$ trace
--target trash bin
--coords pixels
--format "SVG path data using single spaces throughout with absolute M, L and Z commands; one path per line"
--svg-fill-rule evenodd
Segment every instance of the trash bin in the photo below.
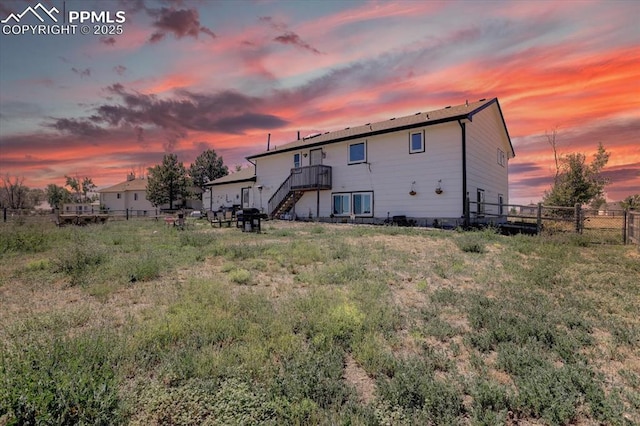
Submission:
M 261 213 L 259 209 L 254 208 L 242 209 L 242 216 L 239 215 L 239 220 L 243 232 L 252 232 L 261 233 Z

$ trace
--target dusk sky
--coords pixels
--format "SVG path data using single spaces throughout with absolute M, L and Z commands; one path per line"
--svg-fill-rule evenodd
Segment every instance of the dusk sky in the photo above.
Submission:
M 510 203 L 539 202 L 553 177 L 553 154 L 545 136 L 556 128 L 559 153 L 585 153 L 590 161 L 600 141 L 612 155 L 605 170 L 608 178 L 607 199 L 614 202 L 640 190 L 640 1 L 396 1 L 259 1 L 159 0 L 111 1 L 41 0 L 23 1 L 0 1 L 0 75 L 0 175 L 23 176 L 27 186 L 65 185 L 64 175 L 91 177 L 99 188 L 122 182 L 131 170 L 138 172 L 161 162 L 164 153 L 173 152 L 187 166 L 205 149 L 214 148 L 229 166 L 247 163 L 244 157 L 266 150 L 268 132 L 273 147 L 311 133 L 331 131 L 485 98 L 498 97 L 517 157 L 509 162 Z M 91 34 L 82 34 L 79 21 L 75 34 L 21 34 L 23 24 L 42 24 L 27 8 L 34 8 L 50 27 L 54 22 L 41 11 L 57 9 L 58 24 L 68 24 L 71 11 L 110 12 L 101 16 L 103 23 L 86 21 Z

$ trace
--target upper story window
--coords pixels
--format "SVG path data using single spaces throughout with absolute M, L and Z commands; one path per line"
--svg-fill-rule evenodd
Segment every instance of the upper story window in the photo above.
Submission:
M 293 166 L 294 168 L 298 168 L 301 167 L 301 154 L 299 153 L 295 153 L 293 156 Z
M 417 153 L 425 152 L 424 131 L 420 131 L 416 132 L 411 132 L 410 137 L 409 144 L 410 142 L 409 150 L 410 154 Z
M 367 161 L 366 154 L 366 142 L 358 142 L 360 143 L 349 144 L 349 150 L 348 154 L 349 156 L 348 160 L 348 164 L 352 164 L 363 163 Z
M 134 193 L 134 201 L 137 201 L 138 199 L 138 193 Z
M 117 193 L 117 199 L 121 199 L 121 194 L 119 193 Z
M 506 159 L 505 152 L 498 148 L 497 151 L 497 162 L 500 166 L 504 167 L 506 163 Z

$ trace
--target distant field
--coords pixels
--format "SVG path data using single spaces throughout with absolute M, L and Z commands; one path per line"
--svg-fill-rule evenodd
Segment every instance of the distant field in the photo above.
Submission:
M 157 425 L 352 424 L 356 425 L 477 424 L 640 424 L 640 252 L 636 246 L 590 244 L 586 236 L 561 233 L 536 237 L 503 237 L 487 231 L 467 233 L 411 228 L 265 222 L 263 234 L 245 234 L 234 228 L 213 229 L 203 221 L 192 221 L 184 232 L 149 219 L 79 227 L 56 228 L 50 223 L 0 224 L 0 424 L 112 424 Z

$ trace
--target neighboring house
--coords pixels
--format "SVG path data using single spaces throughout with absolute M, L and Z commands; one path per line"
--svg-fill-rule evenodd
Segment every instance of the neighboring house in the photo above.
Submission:
M 262 210 L 263 206 L 261 198 L 261 190 L 255 186 L 256 179 L 254 166 L 252 166 L 209 182 L 205 185 L 206 189 L 203 193 L 202 203 L 204 209 L 214 211 L 235 206 L 239 206 L 243 208 L 258 208 Z M 264 204 L 266 207 L 266 198 Z
M 129 214 L 139 216 L 153 215 L 156 211 L 156 207 L 151 204 L 146 197 L 146 179 L 136 178 L 130 174 L 125 181 L 99 191 L 100 197 L 100 205 L 109 212 L 116 212 L 123 213 L 129 209 Z
M 100 209 L 100 203 L 96 201 L 97 202 L 79 203 L 66 203 L 62 205 L 61 214 L 88 214 L 99 213 Z
M 168 209 L 169 205 L 167 204 L 156 207 L 147 199 L 147 180 L 143 178 L 137 178 L 132 174 L 127 176 L 127 180 L 113 186 L 98 191 L 100 195 L 100 205 L 109 212 L 118 212 L 124 214 L 129 209 L 129 215 L 140 216 L 155 215 L 161 210 Z M 198 199 L 191 199 L 183 200 L 181 199 L 174 202 L 174 209 L 178 208 L 193 209 L 201 209 L 203 203 Z M 191 188 L 191 192 L 195 194 L 200 194 L 201 190 L 197 188 Z
M 359 222 L 380 223 L 394 216 L 403 216 L 419 225 L 463 224 L 466 218 L 473 222 L 505 222 L 508 214 L 508 161 L 515 155 L 498 100 L 493 98 L 446 108 L 306 137 L 248 157 L 248 161 L 255 165 L 255 174 L 233 179 L 234 174 L 212 182 L 210 205 L 217 209 L 218 201 L 260 208 L 272 217 L 319 218 L 323 220 L 345 221 L 355 219 Z

